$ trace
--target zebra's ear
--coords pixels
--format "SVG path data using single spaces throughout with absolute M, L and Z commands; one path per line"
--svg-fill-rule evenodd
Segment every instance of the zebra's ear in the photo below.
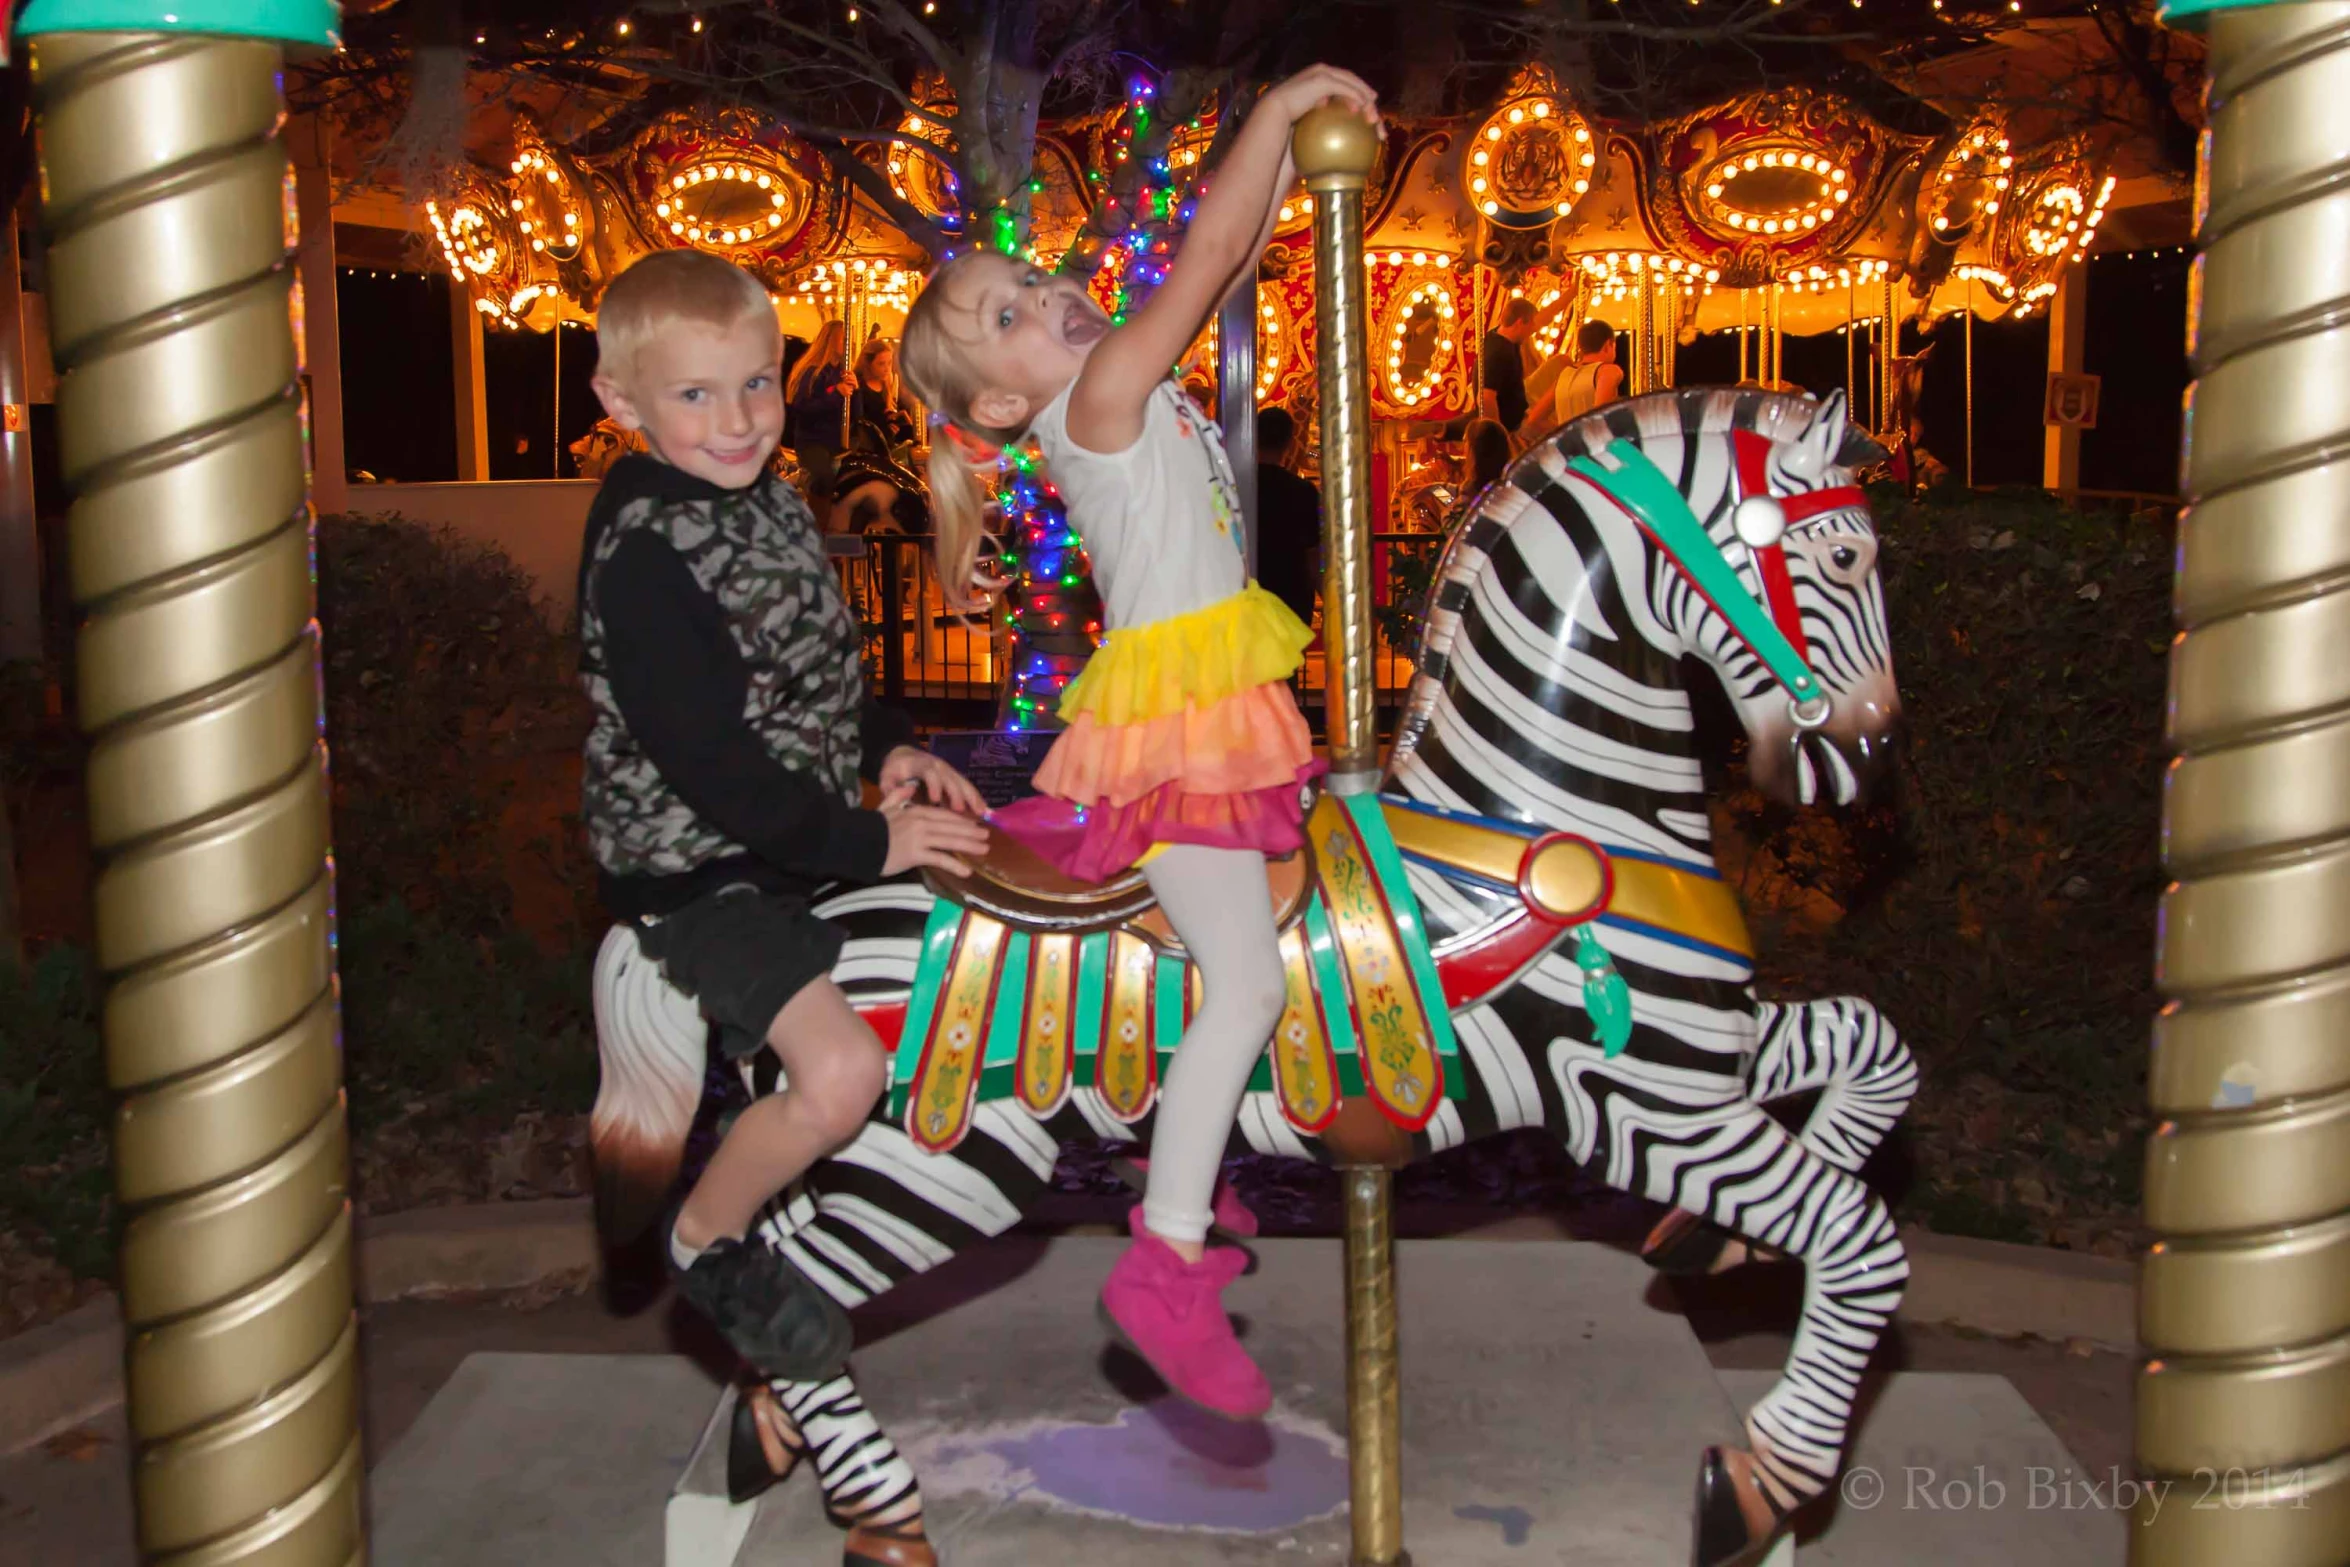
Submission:
M 1794 465 L 1816 474 L 1824 473 L 1827 468 L 1840 465 L 1848 430 L 1847 407 L 1842 389 L 1832 391 L 1817 403 L 1812 419 L 1794 443 L 1801 455 Z
M 1849 470 L 1858 470 L 1888 461 L 1891 453 L 1871 435 L 1856 426 L 1848 426 L 1834 461 L 1836 466 Z

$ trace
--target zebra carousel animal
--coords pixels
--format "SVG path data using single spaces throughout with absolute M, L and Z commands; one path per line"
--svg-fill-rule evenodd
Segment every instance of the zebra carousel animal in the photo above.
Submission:
M 1866 999 L 1757 1003 L 1750 945 L 1735 896 L 1716 875 L 1683 655 L 1710 666 L 1742 719 L 1757 787 L 1794 803 L 1858 801 L 1885 772 L 1898 711 L 1870 515 L 1851 474 L 1844 400 L 1713 389 L 1657 393 L 1586 415 L 1528 453 L 1476 505 L 1443 554 L 1406 711 L 1377 794 L 1316 803 L 1308 853 L 1272 867 L 1293 998 L 1239 1120 L 1239 1135 L 1258 1152 L 1351 1164 L 1426 1154 L 1518 1127 L 1543 1126 L 1611 1186 L 1672 1207 L 1647 1247 L 1658 1266 L 1703 1272 L 1774 1254 L 1805 1267 L 1802 1318 L 1783 1377 L 1747 1414 L 1745 1448 L 1707 1450 L 1700 1466 L 1693 1559 L 1703 1567 L 1760 1561 L 1799 1506 L 1835 1481 L 1861 1372 L 1900 1296 L 1908 1267 L 1887 1209 L 1855 1173 L 1905 1109 L 1917 1077 L 1909 1053 Z M 1157 1069 L 1183 1024 L 1190 975 L 1138 876 L 1100 888 L 1061 885 L 1035 865 L 991 862 L 966 883 L 904 881 L 838 893 L 820 907 L 850 932 L 836 978 L 899 1055 L 894 1088 L 858 1140 L 769 1207 L 759 1235 L 849 1308 L 1009 1226 L 1045 1192 L 1060 1146 L 1074 1139 L 1148 1140 Z M 704 1024 L 622 927 L 606 938 L 595 976 L 604 1079 L 592 1129 L 607 1205 L 647 1214 L 672 1182 L 704 1079 Z M 916 1479 L 844 1373 L 823 1383 L 753 1386 L 737 1406 L 731 1470 L 738 1500 L 774 1483 L 810 1454 L 851 1564 L 929 1564 Z M 1364 976 L 1378 980 L 1431 1027 L 1393 1029 Z M 1800 1131 L 1786 1131 L 1765 1104 L 1806 1091 L 1819 1096 Z M 775 1090 L 777 1063 L 764 1054 L 745 1069 L 754 1094 Z

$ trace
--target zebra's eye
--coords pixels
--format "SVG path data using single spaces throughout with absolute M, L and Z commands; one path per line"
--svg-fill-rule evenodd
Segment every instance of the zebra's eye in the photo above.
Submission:
M 1818 541 L 1810 555 L 1826 579 L 1847 587 L 1858 588 L 1874 568 L 1876 559 L 1876 541 L 1865 535 L 1834 535 Z

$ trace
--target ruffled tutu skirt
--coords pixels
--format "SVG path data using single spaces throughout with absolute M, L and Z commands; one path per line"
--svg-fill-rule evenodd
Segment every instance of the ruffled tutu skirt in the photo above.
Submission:
M 1300 787 L 1323 770 L 1288 684 L 1313 635 L 1281 601 L 1252 582 L 1239 593 L 1197 611 L 1114 633 L 1062 696 L 1059 711 L 1067 724 L 1035 776 L 1039 794 L 998 810 L 987 818 L 1078 881 L 1103 882 L 1140 863 L 1158 847 L 1176 844 L 1251 849 L 1273 858 L 1296 851 L 1304 842 Z

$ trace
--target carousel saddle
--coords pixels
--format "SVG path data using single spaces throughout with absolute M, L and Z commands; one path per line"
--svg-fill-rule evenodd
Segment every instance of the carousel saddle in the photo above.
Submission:
M 1076 883 L 999 832 L 988 856 L 967 878 L 928 877 L 937 896 L 898 1036 L 890 1106 L 918 1147 L 943 1153 L 966 1135 L 980 1103 L 1007 1098 L 1039 1120 L 1058 1113 L 1078 1086 L 1093 1087 L 1108 1115 L 1130 1125 L 1150 1113 L 1166 1061 L 1202 1000 L 1202 981 L 1138 871 L 1103 884 Z M 1268 865 L 1268 888 L 1287 979 L 1287 1004 L 1251 1086 L 1277 1093 L 1285 1117 L 1302 1132 L 1325 1132 L 1347 1100 L 1368 1100 L 1401 1133 L 1419 1132 L 1442 1106 L 1455 1045 L 1448 1003 L 1388 819 L 1376 797 L 1321 794 L 1310 804 L 1304 851 Z

